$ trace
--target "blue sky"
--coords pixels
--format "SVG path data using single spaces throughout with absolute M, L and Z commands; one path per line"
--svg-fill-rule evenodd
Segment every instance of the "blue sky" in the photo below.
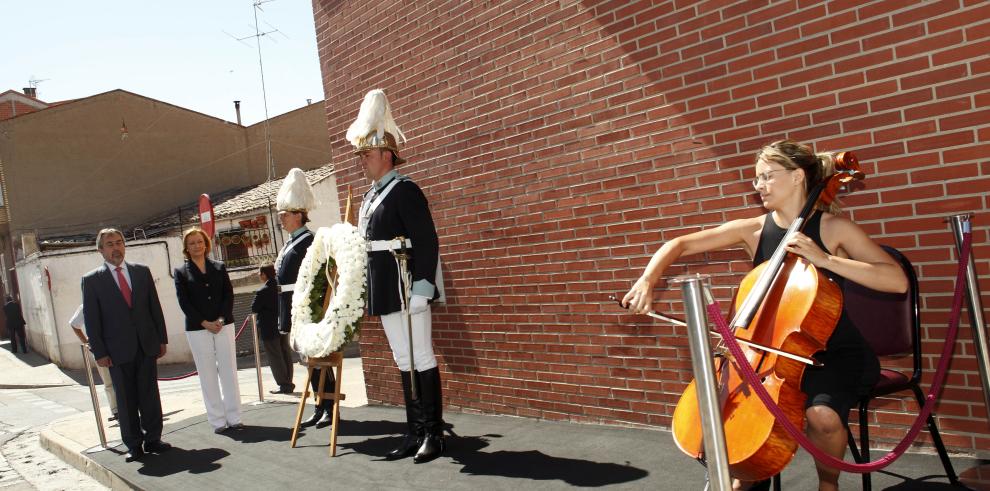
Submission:
M 4 26 L 0 33 L 0 92 L 10 89 L 21 90 L 32 79 L 48 79 L 37 83 L 39 99 L 49 102 L 84 97 L 119 88 L 230 121 L 235 120 L 233 100 L 241 100 L 243 123 L 248 125 L 265 119 L 257 52 L 253 38 L 238 43 L 226 33 L 242 38 L 255 34 L 253 0 L 147 1 L 5 0 L 0 6 Z M 283 33 L 267 34 L 261 42 L 270 117 L 304 106 L 307 99 L 322 100 L 323 95 L 311 1 L 301 0 L 276 0 L 262 4 L 257 18 L 262 32 L 277 29 Z

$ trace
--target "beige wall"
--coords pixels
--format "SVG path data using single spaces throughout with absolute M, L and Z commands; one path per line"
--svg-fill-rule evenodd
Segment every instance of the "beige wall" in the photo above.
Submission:
M 37 230 L 39 239 L 79 233 L 92 234 L 103 226 L 130 227 L 140 221 L 194 201 L 202 193 L 212 193 L 262 183 L 267 178 L 263 124 L 245 127 L 121 90 L 116 90 L 0 123 L 0 160 L 3 164 L 13 243 L 19 248 L 19 234 Z M 281 176 L 292 166 L 310 170 L 331 160 L 321 102 L 272 119 L 273 149 Z M 122 119 L 127 124 L 127 138 L 121 139 Z
M 269 121 L 271 135 L 273 159 L 276 165 L 276 178 L 284 177 L 290 169 L 296 167 L 306 170 L 318 167 L 330 162 L 332 158 L 330 141 L 328 135 L 323 101 L 319 101 L 274 118 Z M 263 122 L 247 127 L 247 143 L 250 149 L 249 154 L 251 169 L 266 169 L 265 138 L 265 126 Z

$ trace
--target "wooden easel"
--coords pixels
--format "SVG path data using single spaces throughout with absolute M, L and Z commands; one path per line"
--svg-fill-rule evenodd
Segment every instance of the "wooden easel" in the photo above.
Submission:
M 335 457 L 340 404 L 346 397 L 341 391 L 343 352 L 343 347 L 341 350 L 321 358 L 307 358 L 307 375 L 302 395 L 300 399 L 291 440 L 291 448 L 295 448 L 306 401 L 310 393 L 310 384 L 314 368 L 321 368 L 318 390 L 314 395 L 316 405 L 320 404 L 324 399 L 331 399 L 335 401 L 333 408 L 330 447 L 330 456 Z M 337 271 L 331 270 L 329 260 L 325 271 L 328 281 L 328 291 L 324 294 L 323 307 L 325 313 L 327 309 L 337 284 Z M 333 393 L 325 393 L 326 373 L 327 369 L 336 369 L 335 385 Z M 344 222 L 354 224 L 351 215 L 352 192 L 349 184 L 344 215 Z
M 318 391 L 313 394 L 317 406 L 325 399 L 335 400 L 332 413 L 332 426 L 330 442 L 330 457 L 336 456 L 336 447 L 340 402 L 347 398 L 341 391 L 343 354 L 341 350 L 326 357 L 307 359 L 307 375 L 302 396 L 299 403 L 291 440 L 291 448 L 295 448 L 302 418 L 308 397 L 310 393 L 310 385 L 314 369 L 321 368 L 320 379 L 318 383 Z M 328 370 L 336 369 L 335 385 L 333 392 L 325 392 L 326 374 Z

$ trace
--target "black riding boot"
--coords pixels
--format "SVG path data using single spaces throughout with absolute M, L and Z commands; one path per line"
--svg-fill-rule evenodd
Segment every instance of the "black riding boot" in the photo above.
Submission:
M 413 455 L 421 445 L 424 432 L 423 414 L 421 404 L 421 398 L 413 402 L 412 398 L 410 371 L 400 371 L 405 405 L 407 417 L 407 431 L 401 444 L 386 455 L 387 459 L 392 460 L 401 459 Z M 418 386 L 416 390 L 421 390 Z
M 299 425 L 303 428 L 314 426 L 321 428 L 328 426 L 332 423 L 332 417 L 334 400 L 330 399 L 324 399 L 321 403 L 316 406 L 313 416 Z M 319 390 L 320 369 L 314 369 L 310 382 L 311 387 L 315 398 Z M 332 392 L 334 389 L 335 380 L 332 369 L 328 369 L 327 377 L 324 389 L 325 392 Z
M 414 463 L 424 463 L 435 459 L 443 453 L 445 446 L 443 435 L 442 402 L 442 391 L 439 367 L 434 368 L 418 373 L 418 388 L 423 410 L 423 416 L 425 420 L 425 436 L 414 458 Z

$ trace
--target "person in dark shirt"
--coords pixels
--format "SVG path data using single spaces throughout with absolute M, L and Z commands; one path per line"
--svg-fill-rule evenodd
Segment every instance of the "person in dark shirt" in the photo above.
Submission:
M 901 266 L 854 222 L 840 215 L 837 203 L 819 204 L 801 231 L 786 238 L 787 228 L 799 217 L 812 189 L 835 173 L 835 155 L 831 153 L 815 153 L 810 146 L 786 139 L 764 146 L 756 156 L 753 185 L 767 213 L 758 216 L 733 220 L 713 228 L 676 237 L 658 249 L 642 274 L 622 300 L 622 304 L 641 314 L 652 310 L 654 287 L 668 267 L 680 257 L 741 246 L 752 257 L 754 267 L 766 261 L 783 241 L 788 252 L 799 256 L 835 281 L 850 280 L 872 289 L 884 292 L 903 293 L 908 289 L 908 280 Z M 834 457 L 842 458 L 847 442 L 846 426 L 849 410 L 878 380 L 880 369 L 876 356 L 846 315 L 842 313 L 822 355 L 818 356 L 824 366 L 806 368 L 800 387 L 807 396 L 805 411 L 807 436 L 816 446 Z M 838 489 L 839 471 L 816 462 L 820 490 L 828 491 Z M 736 482 L 733 489 L 770 488 L 769 480 L 758 483 Z
M 11 342 L 11 352 L 17 353 L 18 339 L 22 352 L 27 353 L 25 329 L 26 324 L 22 314 L 21 308 L 18 300 L 10 295 L 7 295 L 5 303 L 3 307 L 6 319 L 6 324 Z
M 266 352 L 270 368 L 279 389 L 269 391 L 273 394 L 290 394 L 294 392 L 293 375 L 293 354 L 289 343 L 288 334 L 280 333 L 278 327 L 279 310 L 278 301 L 278 286 L 275 273 L 274 264 L 266 263 L 259 268 L 258 276 L 264 285 L 256 291 L 251 308 L 252 312 L 256 314 L 258 330 Z

